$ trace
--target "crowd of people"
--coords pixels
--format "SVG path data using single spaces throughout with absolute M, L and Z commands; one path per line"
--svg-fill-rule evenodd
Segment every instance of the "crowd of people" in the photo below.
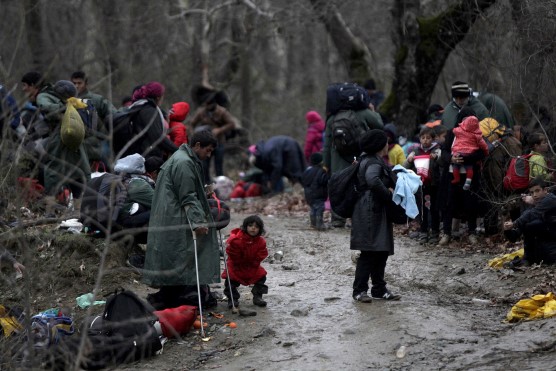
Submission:
M 553 160 L 546 132 L 521 130 L 519 139 L 512 130 L 515 124 L 505 103 L 493 94 L 474 94 L 466 82 L 457 81 L 451 86 L 452 99 L 445 106 L 431 105 L 428 110 L 430 120 L 417 128 L 414 140 L 398 136 L 398 128 L 375 110 L 384 98 L 370 79 L 365 85 L 369 95 L 364 108 L 355 110 L 349 117 L 363 134 L 358 139 L 357 156 L 346 156 L 336 148 L 333 127 L 338 112 L 327 112 L 325 119 L 315 110 L 306 113 L 307 134 L 304 148 L 291 136 L 277 135 L 253 144 L 245 151 L 252 167 L 253 183 L 242 178 L 238 191 L 255 195 L 284 192 L 284 177 L 304 187 L 311 227 L 323 231 L 329 228 L 351 228 L 351 249 L 360 251 L 353 286 L 353 299 L 366 303 L 376 299 L 397 300 L 401 297 L 387 290 L 384 273 L 388 257 L 394 253 L 393 228 L 386 211 L 396 183 L 392 168 L 399 165 L 420 175 L 422 185 L 417 196 L 419 230 L 411 236 L 424 243 L 448 245 L 455 236 L 462 219 L 467 226 L 469 243 L 477 243 L 483 232 L 478 221 L 481 217 L 488 232 L 504 230 L 511 239 L 524 235 L 526 250 L 525 262 L 556 261 L 556 238 L 552 234 L 556 206 L 550 186 L 554 183 Z M 161 289 L 148 299 L 157 309 L 181 305 L 199 283 L 208 296 L 210 284 L 226 278 L 225 294 L 231 307 L 237 306 L 239 297 L 237 286 L 253 284 L 254 305 L 265 306 L 262 295 L 267 293 L 266 272 L 259 264 L 268 254 L 264 240 L 264 223 L 256 215 L 246 219 L 240 229 L 234 229 L 228 241 L 229 271 L 221 273 L 217 233 L 207 198 L 212 194 L 211 158 L 214 158 L 214 176 L 224 176 L 224 144 L 228 135 L 238 126 L 237 120 L 221 103 L 222 96 L 208 88 L 198 98 L 198 107 L 189 120 L 190 105 L 186 102 L 173 102 L 168 112 L 163 109 L 165 86 L 158 82 L 150 82 L 136 87 L 118 110 L 108 99 L 89 91 L 87 74 L 77 70 L 68 79 L 49 84 L 39 72 L 30 72 L 21 77 L 22 89 L 28 100 L 20 111 L 12 99 L 5 99 L 9 112 L 1 134 L 22 144 L 38 165 L 36 176 L 45 189 L 45 207 L 47 216 L 54 216 L 69 191 L 75 209 L 80 210 L 82 197 L 91 181 L 91 175 L 102 163 L 106 171 L 121 175 L 128 191 L 116 219 L 118 227 L 137 229 L 136 242 L 147 244 L 142 278 L 147 285 Z M 355 157 L 361 162 L 360 182 L 366 186 L 351 218 L 345 219 L 332 212 L 330 226 L 324 219 L 329 175 L 351 166 Z M 509 159 L 528 154 L 527 167 L 528 189 L 505 189 L 501 187 Z M 69 143 L 63 127 L 65 114 L 76 109 L 85 125 L 83 140 Z M 495 203 L 513 196 L 525 202 L 510 214 L 498 215 Z M 115 148 L 116 135 L 122 135 L 121 122 L 133 135 L 117 138 L 121 146 Z M 25 268 L 11 260 L 18 271 Z M 10 94 L 0 85 L 4 98 Z M 373 283 L 369 296 L 369 277 Z M 528 191 L 533 196 L 520 196 Z

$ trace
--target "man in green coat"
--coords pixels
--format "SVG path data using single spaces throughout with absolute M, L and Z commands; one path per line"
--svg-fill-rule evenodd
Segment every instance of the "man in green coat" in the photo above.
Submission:
M 199 282 L 206 294 L 208 284 L 220 282 L 220 257 L 217 236 L 206 195 L 203 180 L 202 160 L 209 159 L 217 144 L 215 136 L 209 131 L 201 131 L 194 134 L 188 144 L 183 144 L 165 163 L 161 168 L 158 176 L 152 204 L 148 233 L 147 249 L 142 281 L 147 285 L 160 288 L 159 292 L 148 296 L 147 300 L 157 309 L 176 307 L 188 303 L 183 296 L 197 285 L 196 272 L 198 268 Z M 194 241 L 191 229 L 195 230 L 198 266 L 195 266 Z
M 472 91 L 468 84 L 460 81 L 453 82 L 451 89 L 452 99 L 444 108 L 442 116 L 441 124 L 445 126 L 448 130 L 451 130 L 458 124 L 457 119 L 458 114 L 464 106 L 470 107 L 475 113 L 479 121 L 491 116 L 488 110 L 480 100 L 472 95 Z
M 335 115 L 332 115 L 327 118 L 325 131 L 323 152 L 324 164 L 330 174 L 340 171 L 348 167 L 353 161 L 353 159 L 347 159 L 339 154 L 333 145 L 332 131 L 331 126 L 334 119 Z M 362 109 L 364 110 L 353 111 L 358 121 L 357 124 L 361 126 L 366 131 L 373 129 L 383 129 L 384 126 L 380 114 L 369 109 Z M 333 212 L 332 215 L 332 226 L 338 228 L 344 227 L 346 224 L 346 220 Z

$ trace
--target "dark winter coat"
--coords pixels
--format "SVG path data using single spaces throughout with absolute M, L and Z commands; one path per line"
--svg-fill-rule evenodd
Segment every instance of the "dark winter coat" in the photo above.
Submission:
M 549 193 L 533 207 L 524 211 L 522 215 L 514 221 L 514 228 L 505 232 L 505 236 L 512 241 L 516 241 L 522 234 L 527 233 L 534 237 L 535 244 L 534 248 L 535 264 L 542 260 L 546 263 L 551 264 L 556 262 L 556 195 Z
M 61 100 L 52 90 L 46 88 L 37 95 L 37 105 L 45 117 L 48 124 L 51 129 L 51 133 L 46 144 L 45 149 L 48 154 L 45 164 L 44 175 L 44 180 L 46 193 L 50 195 L 54 195 L 58 192 L 61 185 L 70 183 L 73 181 L 83 185 L 90 176 L 91 171 L 87 154 L 83 142 L 76 151 L 72 151 L 62 143 L 60 135 L 61 121 L 66 108 L 66 103 Z
M 305 197 L 307 204 L 311 205 L 318 201 L 323 202 L 327 199 L 328 195 L 328 186 L 329 174 L 325 172 L 321 166 L 310 166 L 304 171 L 303 175 L 302 184 L 304 188 Z
M 266 177 L 271 183 L 272 190 L 275 190 L 282 176 L 287 177 L 292 183 L 301 182 L 303 172 L 305 168 L 305 163 L 303 151 L 297 141 L 290 137 L 282 135 L 270 137 L 267 141 L 261 141 L 256 144 L 256 156 L 255 166 L 263 171 Z
M 452 99 L 444 108 L 442 116 L 441 124 L 445 126 L 448 129 L 452 129 L 456 126 L 457 122 L 457 116 L 460 111 L 463 107 L 459 107 Z M 473 96 L 471 96 L 468 101 L 467 106 L 474 110 L 475 114 L 479 121 L 483 120 L 485 118 L 489 117 L 489 112 L 485 106 L 478 99 Z
M 154 287 L 184 285 L 193 285 L 197 284 L 194 248 L 195 244 L 191 230 L 201 226 L 209 226 L 209 234 L 197 236 L 196 244 L 198 257 L 198 263 L 199 283 L 204 284 L 216 283 L 220 281 L 220 260 L 218 242 L 210 209 L 205 193 L 202 172 L 201 161 L 189 146 L 184 144 L 162 166 L 159 173 L 153 198 L 148 233 L 148 242 L 143 277 L 143 283 Z
M 135 143 L 134 150 L 130 149 L 120 157 L 124 157 L 134 153 L 139 153 L 145 158 L 153 156 L 164 158 L 166 154 L 173 154 L 178 148 L 166 135 L 164 128 L 164 121 L 162 113 L 158 106 L 149 98 L 136 115 L 134 121 L 135 128 L 134 129 L 135 133 L 139 133 L 145 129 L 147 131 L 139 137 Z M 141 101 L 137 101 L 135 104 Z
M 352 223 L 350 249 L 354 250 L 369 251 L 387 251 L 391 256 L 394 252 L 393 225 L 387 218 L 386 208 L 392 200 L 392 194 L 388 188 L 394 188 L 395 184 L 392 176 L 392 172 L 382 158 L 375 154 L 371 155 L 364 154 L 361 160 L 360 167 L 358 175 L 360 184 L 365 184 L 369 189 L 365 191 L 356 203 L 352 219 Z
M 238 282 L 243 285 L 250 285 L 255 283 L 267 275 L 267 271 L 259 264 L 268 256 L 268 252 L 265 239 L 261 236 L 253 237 L 239 228 L 232 230 L 230 236 L 227 241 L 227 247 L 226 247 L 228 270 L 231 280 Z M 221 276 L 224 280 L 227 278 L 226 270 L 224 269 Z
M 489 112 L 489 116 L 497 120 L 501 124 L 509 128 L 513 128 L 514 124 L 514 119 L 508 107 L 502 98 L 494 94 L 490 93 L 482 93 L 477 97 L 483 104 Z

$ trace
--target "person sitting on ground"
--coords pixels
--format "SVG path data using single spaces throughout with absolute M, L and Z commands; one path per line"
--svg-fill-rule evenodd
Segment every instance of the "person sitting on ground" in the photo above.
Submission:
M 530 170 L 529 175 L 529 179 L 533 179 L 540 176 L 547 181 L 552 181 L 553 177 L 552 171 L 548 168 L 547 163 L 545 156 L 548 154 L 549 148 L 547 139 L 544 133 L 536 132 L 529 135 L 528 140 L 529 147 L 531 148 L 531 152 L 532 156 L 529 158 L 529 164 Z
M 179 147 L 180 145 L 188 142 L 187 131 L 185 126 L 183 122 L 186 118 L 190 110 L 190 105 L 186 102 L 177 102 L 173 104 L 171 109 L 169 113 L 169 136 L 172 141 L 175 145 Z
M 453 178 L 452 183 L 459 184 L 460 180 L 460 174 L 463 170 L 466 175 L 465 184 L 464 182 L 463 190 L 470 190 L 473 177 L 473 163 L 465 163 L 468 156 L 480 148 L 487 157 L 489 153 L 487 144 L 483 138 L 477 117 L 473 116 L 469 116 L 462 121 L 459 126 L 455 127 L 453 131 L 455 138 L 452 147 L 452 155 L 459 154 L 463 159 L 463 165 L 457 165 L 453 164 L 450 169 L 453 174 Z
M 303 172 L 302 183 L 304 188 L 305 198 L 307 203 L 310 207 L 310 221 L 311 227 L 321 231 L 326 229 L 323 218 L 325 207 L 325 202 L 328 196 L 328 185 L 329 175 L 323 168 L 323 158 L 322 154 L 317 152 L 312 154 L 310 157 L 310 166 Z
M 150 166 L 158 166 L 158 169 L 151 168 L 147 170 L 145 160 L 140 154 L 134 154 L 118 160 L 115 165 L 114 172 L 123 176 L 127 189 L 127 196 L 120 210 L 117 221 L 118 225 L 125 229 L 136 228 L 140 230 L 134 234 L 134 242 L 143 244 L 147 243 L 147 229 L 149 222 L 153 196 L 154 194 L 155 180 L 150 177 L 148 173 L 156 172 L 162 164 L 162 159 L 158 158 L 151 160 Z
M 240 295 L 237 289 L 240 284 L 245 286 L 254 285 L 252 289 L 253 299 L 253 305 L 264 307 L 268 304 L 261 296 L 268 293 L 268 286 L 265 284 L 267 272 L 260 264 L 268 255 L 268 251 L 266 246 L 266 242 L 263 236 L 265 232 L 264 223 L 260 217 L 256 215 L 252 215 L 244 218 L 241 228 L 236 228 L 231 231 L 230 236 L 226 242 L 227 268 L 222 273 L 221 277 L 225 280 L 224 287 L 224 294 L 228 299 L 228 308 L 238 307 L 238 302 Z
M 535 206 L 524 211 L 521 216 L 514 221 L 506 221 L 503 225 L 505 237 L 514 242 L 521 236 L 523 236 L 524 244 L 524 256 L 522 260 L 514 262 L 513 265 L 527 265 L 531 263 L 539 263 L 552 264 L 556 262 L 556 195 L 550 193 L 545 181 L 542 177 L 538 177 L 530 181 L 529 186 L 529 195 L 522 195 L 522 199 L 526 204 Z

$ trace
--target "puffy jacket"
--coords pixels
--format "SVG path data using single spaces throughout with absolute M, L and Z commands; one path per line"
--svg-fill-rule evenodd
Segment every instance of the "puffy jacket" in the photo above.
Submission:
M 250 285 L 255 283 L 266 276 L 267 272 L 260 264 L 268 255 L 265 239 L 261 236 L 253 237 L 239 228 L 232 230 L 230 236 L 227 241 L 227 245 L 226 252 L 228 256 L 227 262 L 228 266 L 228 270 L 231 280 L 238 282 L 243 285 Z M 224 269 L 221 276 L 224 280 L 227 278 L 226 270 Z
M 190 105 L 186 102 L 177 102 L 172 105 L 172 113 L 169 117 L 169 136 L 173 143 L 178 147 L 182 144 L 188 143 L 188 140 L 186 128 L 183 122 L 187 116 L 190 110 Z

